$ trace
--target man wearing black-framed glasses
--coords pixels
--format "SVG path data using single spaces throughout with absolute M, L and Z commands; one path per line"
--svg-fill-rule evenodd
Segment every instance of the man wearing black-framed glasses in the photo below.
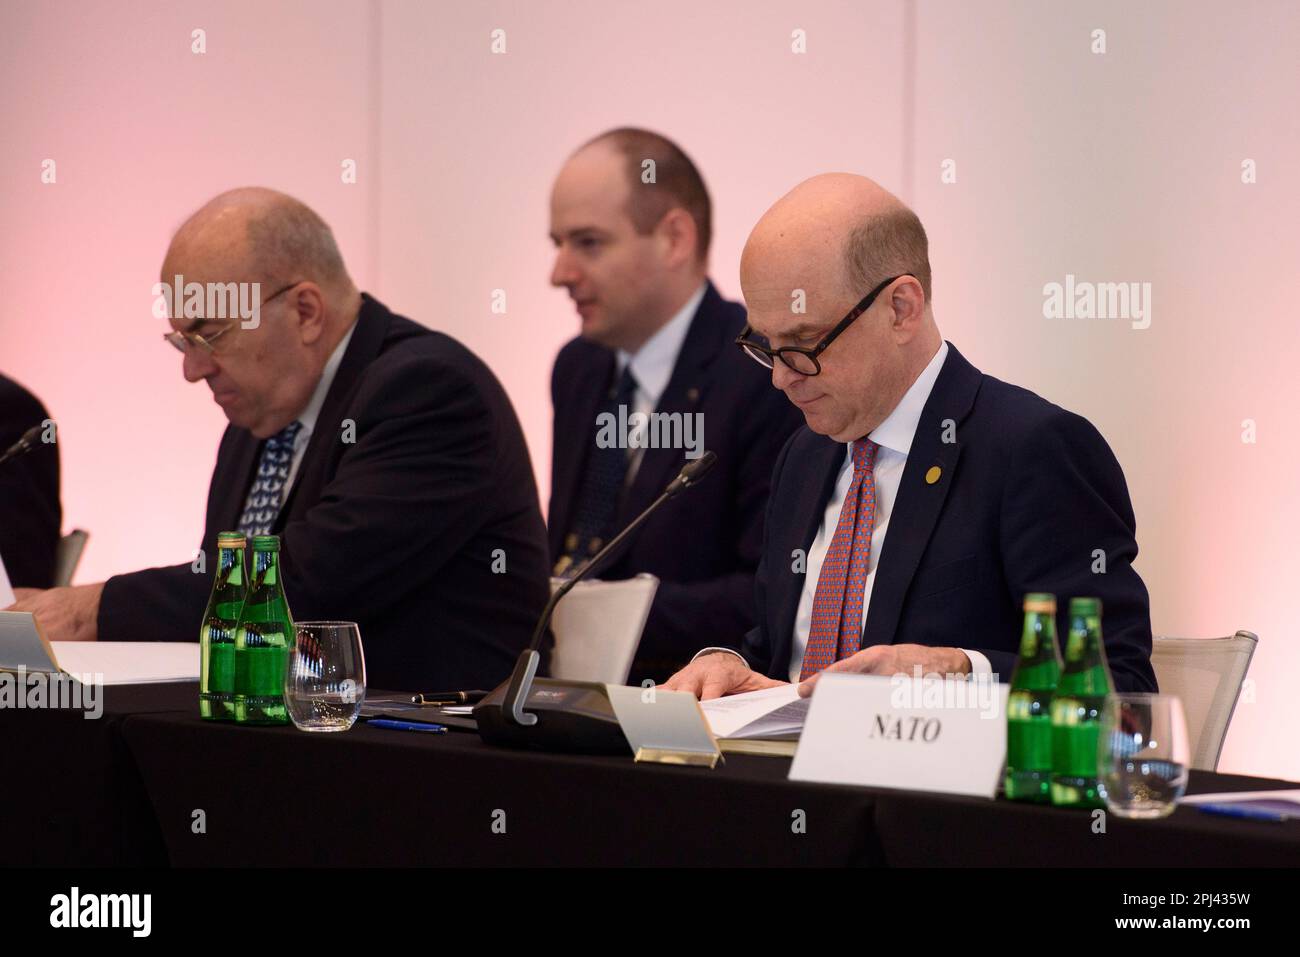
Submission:
M 1009 681 L 1018 650 L 1022 598 L 1030 592 L 1099 597 L 1105 610 L 1105 648 L 1117 690 L 1154 690 L 1148 594 L 1132 563 L 1137 551 L 1132 508 L 1121 470 L 1105 441 L 1084 418 L 980 372 L 940 335 L 933 313 L 927 240 L 919 219 L 896 198 L 865 177 L 830 173 L 806 181 L 772 207 L 753 230 L 740 264 L 750 323 L 736 345 L 770 372 L 771 380 L 804 415 L 806 425 L 785 445 L 774 472 L 756 591 L 758 621 L 739 653 L 707 647 L 665 686 L 709 698 L 795 682 L 807 696 L 821 673 L 992 675 Z
M 208 497 L 201 561 L 119 575 L 101 583 L 26 594 L 18 609 L 37 613 L 50 640 L 197 640 L 221 531 L 280 535 L 285 591 L 298 620 L 353 620 L 359 622 L 370 684 L 400 690 L 492 687 L 508 674 L 548 596 L 545 532 L 528 451 L 512 405 L 489 368 L 457 341 L 398 315 L 355 287 L 325 221 L 294 198 L 267 189 L 239 189 L 217 196 L 187 220 L 172 240 L 155 293 L 175 282 L 165 340 L 182 353 L 181 368 L 187 381 L 206 384 L 229 421 L 219 448 Z M 211 314 L 203 288 L 238 291 L 250 315 Z M 168 519 L 140 496 L 140 529 Z M 165 444 L 168 438 L 142 423 L 130 439 Z

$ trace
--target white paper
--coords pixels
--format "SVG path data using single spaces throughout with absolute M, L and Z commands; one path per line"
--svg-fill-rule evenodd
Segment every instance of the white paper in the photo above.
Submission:
M 0 557 L 0 610 L 5 609 L 14 604 L 16 599 L 4 566 L 3 559 L 4 558 Z
M 63 671 L 76 675 L 102 675 L 102 685 L 114 685 L 198 680 L 200 665 L 199 646 L 197 642 L 162 643 L 158 642 L 72 641 L 54 641 L 51 645 L 59 665 Z
M 798 698 L 797 684 L 790 683 L 767 689 L 703 701 L 700 706 L 715 736 L 720 738 L 741 737 L 746 738 L 797 737 L 807 712 L 809 699 Z

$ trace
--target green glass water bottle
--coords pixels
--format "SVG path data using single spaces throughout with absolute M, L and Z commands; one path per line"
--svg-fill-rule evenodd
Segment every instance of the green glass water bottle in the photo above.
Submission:
M 1055 631 L 1056 600 L 1052 594 L 1030 593 L 1024 599 L 1024 623 L 1018 660 L 1011 679 L 1007 704 L 1008 718 L 1006 771 L 1003 790 L 1008 799 L 1046 803 L 1050 800 L 1050 780 L 1052 768 L 1052 731 L 1050 709 L 1060 670 Z
M 1098 743 L 1100 722 L 1106 696 L 1114 691 L 1105 655 L 1101 625 L 1102 604 L 1098 598 L 1073 598 L 1069 606 L 1069 628 L 1064 654 L 1064 663 L 1051 708 L 1053 751 L 1053 763 L 1050 792 L 1052 804 L 1079 807 L 1104 807 L 1105 803 L 1098 791 Z
M 254 536 L 252 543 L 252 580 L 240 617 L 235 639 L 235 721 L 252 724 L 286 724 L 289 720 L 283 698 L 285 674 L 295 638 L 294 627 L 280 574 L 278 535 Z
M 241 532 L 221 532 L 218 537 L 217 567 L 211 594 L 202 622 L 200 636 L 201 664 L 199 706 L 201 718 L 209 720 L 231 720 L 235 717 L 234 698 L 234 653 L 236 632 L 247 589 L 245 570 L 246 537 Z

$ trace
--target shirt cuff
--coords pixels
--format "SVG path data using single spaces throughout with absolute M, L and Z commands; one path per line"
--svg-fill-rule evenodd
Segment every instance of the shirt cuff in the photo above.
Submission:
M 992 675 L 993 671 L 990 661 L 986 656 L 977 651 L 965 649 L 959 649 L 969 659 L 971 666 L 971 676 L 987 676 Z
M 702 649 L 696 653 L 691 660 L 692 662 L 701 657 L 707 654 L 719 652 L 723 652 L 735 656 L 748 668 L 749 665 L 745 658 L 733 649 L 722 647 L 713 646 Z

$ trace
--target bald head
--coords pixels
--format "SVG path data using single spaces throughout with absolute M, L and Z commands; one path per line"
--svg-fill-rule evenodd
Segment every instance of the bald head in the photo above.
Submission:
M 254 310 L 251 322 L 231 322 L 220 316 L 172 313 L 171 324 L 176 331 L 201 336 L 210 345 L 187 344 L 183 368 L 188 381 L 206 381 L 230 422 L 264 438 L 278 432 L 304 412 L 329 359 L 355 321 L 361 308 L 361 296 L 348 275 L 330 228 L 315 212 L 293 197 L 265 188 L 241 188 L 220 194 L 191 215 L 175 233 L 161 268 L 164 285 L 181 276 L 185 285 L 213 286 L 250 287 Z
M 243 187 L 219 194 L 190 216 L 175 233 L 162 274 L 168 275 L 168 263 L 175 258 L 203 262 L 228 275 L 271 284 L 283 284 L 301 279 L 311 279 L 323 288 L 346 289 L 352 285 L 330 228 L 313 210 L 289 195 L 262 187 Z
M 775 203 L 755 225 L 741 257 L 741 281 L 753 329 L 774 347 L 814 348 L 873 288 L 892 279 L 873 303 L 818 356 L 821 374 L 801 375 L 779 361 L 773 366 L 772 379 L 803 412 L 811 429 L 847 442 L 865 436 L 888 416 L 942 343 L 930 306 L 930 273 L 927 238 L 918 217 L 895 196 L 865 176 L 833 172 L 808 179 Z
M 828 292 L 837 285 L 856 300 L 888 276 L 910 274 L 920 280 L 927 302 L 930 298 L 930 272 L 927 237 L 918 218 L 903 202 L 869 178 L 847 173 L 827 173 L 806 180 L 775 203 L 756 224 L 743 251 L 741 273 L 772 275 L 774 264 L 786 262 L 788 271 L 825 281 L 820 287 Z

